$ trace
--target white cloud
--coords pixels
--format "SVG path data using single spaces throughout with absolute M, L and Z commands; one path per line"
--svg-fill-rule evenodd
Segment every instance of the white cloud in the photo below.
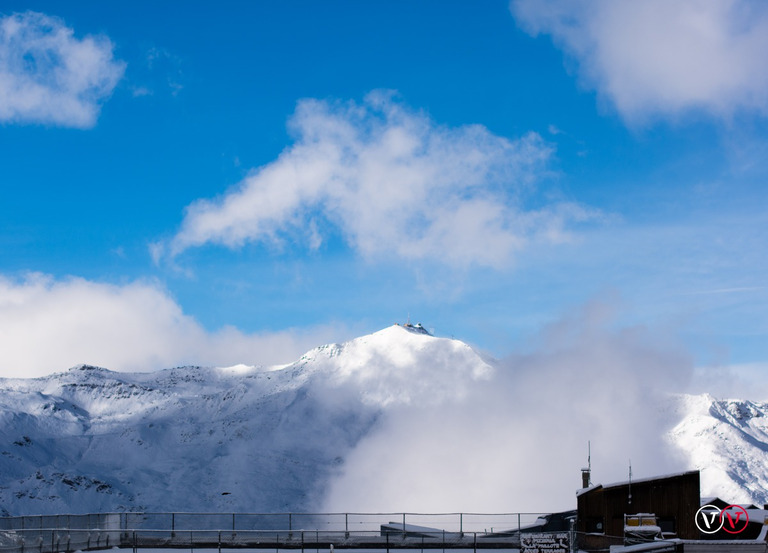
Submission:
M 530 210 L 524 205 L 536 179 L 540 177 L 553 150 L 534 132 L 514 141 L 496 136 L 480 125 L 451 128 L 437 126 L 423 113 L 413 112 L 394 101 L 391 93 L 378 91 L 368 95 L 363 104 L 305 100 L 300 102 L 289 124 L 297 140 L 273 162 L 259 169 L 222 197 L 214 200 L 200 200 L 188 206 L 180 231 L 168 243 L 152 248 L 156 260 L 161 252 L 174 256 L 189 248 L 212 242 L 233 248 L 252 241 L 279 242 L 289 236 L 317 249 L 323 242 L 322 229 L 316 218 L 338 227 L 348 244 L 365 257 L 393 256 L 411 260 L 435 260 L 452 265 L 500 266 L 509 263 L 515 253 L 532 240 L 561 240 L 567 237 L 565 230 L 570 222 L 592 216 L 586 209 L 569 203 L 554 203 Z
M 40 376 L 84 363 L 120 370 L 146 371 L 188 364 L 216 365 L 221 366 L 242 363 L 267 365 L 292 361 L 307 350 L 333 338 L 331 328 L 258 334 L 246 334 L 229 326 L 214 332 L 208 332 L 193 318 L 184 314 L 179 306 L 163 289 L 151 283 L 136 282 L 121 286 L 99 283 L 77 278 L 58 280 L 34 273 L 20 282 L 0 277 L 0 334 L 3 346 L 0 350 L 0 377 L 27 377 Z
M 81 128 L 93 127 L 97 119 L 102 101 L 109 97 L 124 73 L 125 63 L 113 59 L 113 45 L 106 36 L 89 36 L 79 39 L 75 38 L 74 31 L 58 19 L 44 14 L 29 11 L 0 18 L 0 121 L 22 123 L 39 123 Z
M 702 110 L 726 119 L 742 108 L 768 113 L 768 67 L 764 61 L 764 52 L 768 51 L 768 4 L 744 0 L 649 0 L 641 2 L 622 0 L 512 0 L 510 7 L 519 24 L 530 34 L 550 34 L 557 45 L 577 61 L 579 74 L 586 86 L 593 87 L 613 104 L 624 119 L 633 124 L 643 123 L 648 117 L 676 117 L 691 110 Z
M 490 379 L 445 379 L 441 363 L 423 368 L 419 385 L 428 389 L 431 377 L 437 387 L 454 386 L 462 395 L 441 394 L 437 400 L 415 404 L 393 404 L 352 451 L 329 486 L 321 511 L 396 512 L 404 509 L 417 512 L 549 512 L 574 508 L 574 491 L 580 487 L 580 468 L 586 465 L 588 441 L 592 444 L 593 481 L 607 483 L 626 479 L 629 458 L 636 478 L 687 469 L 686 460 L 664 440 L 665 431 L 679 422 L 665 406 L 670 404 L 667 393 L 685 390 L 693 373 L 691 359 L 672 338 L 645 327 L 616 327 L 616 309 L 611 300 L 593 302 L 543 329 L 530 345 L 531 350 L 502 361 Z

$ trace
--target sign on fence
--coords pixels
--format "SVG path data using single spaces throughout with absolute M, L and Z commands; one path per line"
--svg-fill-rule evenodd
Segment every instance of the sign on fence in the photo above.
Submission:
M 569 553 L 570 550 L 569 537 L 568 533 L 552 533 L 548 534 L 537 533 L 533 534 L 523 534 L 521 538 L 521 553 Z

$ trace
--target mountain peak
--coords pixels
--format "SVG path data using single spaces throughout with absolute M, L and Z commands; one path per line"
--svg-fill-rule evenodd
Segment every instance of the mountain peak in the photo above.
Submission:
M 423 327 L 421 323 L 411 324 L 410 320 L 402 326 L 398 323 L 393 326 L 400 326 L 406 330 L 416 333 L 429 335 L 433 335 Z

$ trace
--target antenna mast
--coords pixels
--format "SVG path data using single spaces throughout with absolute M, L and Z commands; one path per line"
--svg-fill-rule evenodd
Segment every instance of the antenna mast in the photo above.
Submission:
M 591 484 L 591 442 L 588 442 L 588 467 L 581 469 L 582 477 L 582 489 L 590 488 Z

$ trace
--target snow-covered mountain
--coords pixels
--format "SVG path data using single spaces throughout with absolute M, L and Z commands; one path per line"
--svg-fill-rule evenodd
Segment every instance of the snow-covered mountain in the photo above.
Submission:
M 416 328 L 396 326 L 344 343 L 315 348 L 290 365 L 265 368 L 241 366 L 225 368 L 182 367 L 153 373 L 118 373 L 85 365 L 39 379 L 4 379 L 0 383 L 0 509 L 9 514 L 75 513 L 124 510 L 258 512 L 303 511 L 316 508 L 330 477 L 388 406 L 414 402 L 430 403 L 446 396 L 460 395 L 465 383 L 487 377 L 493 368 L 463 342 L 433 337 Z M 424 373 L 440 368 L 442 385 Z
M 669 433 L 669 440 L 685 454 L 691 467 L 701 470 L 701 482 L 702 496 L 718 496 L 729 501 L 742 504 L 753 503 L 761 507 L 768 502 L 768 403 L 758 403 L 746 400 L 719 400 L 707 394 L 697 395 L 682 395 L 675 398 L 679 422 Z
M 534 426 L 548 408 L 543 402 L 540 411 L 520 426 L 498 404 L 508 404 L 505 386 L 517 385 L 509 366 L 482 356 L 460 341 L 430 336 L 421 329 L 396 326 L 348 342 L 314 348 L 292 364 L 273 367 L 177 368 L 151 373 L 119 373 L 86 365 L 38 379 L 0 379 L 0 514 L 80 513 L 106 511 L 168 511 L 243 512 L 318 511 L 330 493 L 339 499 L 333 506 L 354 507 L 338 489 L 330 489 L 347 468 L 345 485 L 358 488 L 360 479 L 378 479 L 387 467 L 398 473 L 380 484 L 389 487 L 425 457 L 420 453 L 409 457 L 404 449 L 422 446 L 433 453 L 434 470 L 424 466 L 406 485 L 417 494 L 438 487 L 459 489 L 452 475 L 461 474 L 470 484 L 461 489 L 466 499 L 474 487 L 481 509 L 485 490 L 498 489 L 513 501 L 510 510 L 527 508 L 504 478 L 513 479 L 505 454 L 520 459 L 532 474 L 539 445 L 530 435 L 552 425 L 550 421 Z M 675 422 L 665 438 L 686 458 L 680 469 L 702 468 L 702 496 L 716 495 L 731 501 L 768 503 L 768 405 L 744 401 L 721 401 L 706 395 L 671 395 L 665 407 Z M 566 473 L 567 502 L 577 486 L 579 464 L 570 458 L 560 462 Z M 610 417 L 596 409 L 593 420 L 611 423 Z M 458 471 L 442 472 L 436 463 L 457 465 Z M 523 481 L 532 491 L 546 482 Z M 574 432 L 567 424 L 557 424 L 567 436 Z M 475 428 L 468 416 L 481 413 Z M 517 401 L 530 394 L 517 392 Z M 524 403 L 529 411 L 536 399 Z

